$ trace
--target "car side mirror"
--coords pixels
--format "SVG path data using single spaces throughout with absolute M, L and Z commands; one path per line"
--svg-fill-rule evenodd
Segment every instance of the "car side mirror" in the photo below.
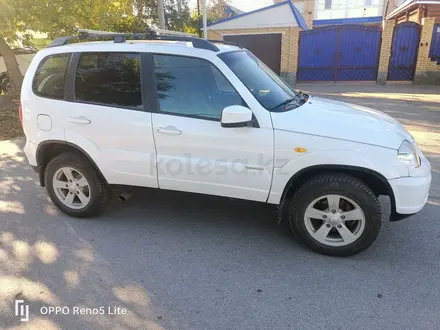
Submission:
M 221 126 L 227 128 L 241 127 L 245 127 L 253 124 L 253 117 L 252 119 L 253 114 L 250 109 L 240 105 L 233 105 L 227 107 L 222 110 L 221 119 Z

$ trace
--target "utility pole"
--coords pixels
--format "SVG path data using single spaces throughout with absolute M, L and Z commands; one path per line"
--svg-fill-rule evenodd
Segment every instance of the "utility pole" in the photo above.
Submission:
M 165 24 L 165 20 L 164 9 L 163 0 L 157 0 L 157 8 L 159 19 L 159 25 L 160 29 L 166 29 Z
M 202 35 L 201 28 L 201 23 L 200 14 L 201 16 L 200 8 L 200 4 L 201 0 L 197 0 L 197 10 L 198 24 L 197 28 L 199 37 L 203 36 Z
M 207 15 L 206 0 L 203 0 L 203 23 L 204 39 L 206 40 L 208 39 L 207 30 Z

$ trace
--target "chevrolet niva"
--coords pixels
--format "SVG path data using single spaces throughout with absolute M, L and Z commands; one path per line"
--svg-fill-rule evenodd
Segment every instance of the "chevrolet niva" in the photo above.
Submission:
M 383 217 L 378 195 L 388 195 L 391 202 L 391 221 L 403 218 L 422 210 L 427 200 L 431 182 L 431 166 L 408 131 L 392 117 L 369 108 L 320 98 L 296 91 L 250 52 L 237 46 L 190 37 L 155 33 L 133 38 L 122 34 L 106 35 L 113 40 L 72 43 L 69 37 L 55 40 L 51 46 L 37 53 L 26 73 L 22 87 L 20 113 L 27 141 L 24 150 L 30 164 L 38 172 L 41 185 L 45 186 L 52 201 L 62 212 L 75 217 L 95 216 L 105 207 L 112 185 L 149 187 L 230 197 L 279 205 L 281 219 L 286 220 L 299 241 L 316 252 L 332 255 L 346 256 L 360 252 L 371 245 L 379 234 Z

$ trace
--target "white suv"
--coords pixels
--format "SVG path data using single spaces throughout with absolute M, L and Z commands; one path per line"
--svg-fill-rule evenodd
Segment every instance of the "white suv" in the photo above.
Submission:
M 298 240 L 315 251 L 332 255 L 350 255 L 362 251 L 373 243 L 381 228 L 382 214 L 377 195 L 389 195 L 392 207 L 391 220 L 403 218 L 422 210 L 427 200 L 431 182 L 431 167 L 412 137 L 397 121 L 385 114 L 365 107 L 328 100 L 297 92 L 248 51 L 239 47 L 192 38 L 146 34 L 143 40 L 126 40 L 130 36 L 116 35 L 114 41 L 71 43 L 69 38 L 57 39 L 52 46 L 39 52 L 33 60 L 25 76 L 21 96 L 21 116 L 27 140 L 24 151 L 55 205 L 66 214 L 84 218 L 98 214 L 106 204 L 111 185 L 139 186 L 231 197 L 279 205 L 281 220 L 287 220 Z

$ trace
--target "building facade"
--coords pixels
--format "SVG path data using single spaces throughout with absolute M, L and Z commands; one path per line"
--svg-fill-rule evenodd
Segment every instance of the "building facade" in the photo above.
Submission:
M 309 28 L 317 26 L 340 24 L 379 24 L 383 18 L 385 7 L 385 0 L 313 0 L 299 1 L 293 0 L 293 2 L 308 24 Z M 282 0 L 274 0 L 274 3 L 278 3 Z

